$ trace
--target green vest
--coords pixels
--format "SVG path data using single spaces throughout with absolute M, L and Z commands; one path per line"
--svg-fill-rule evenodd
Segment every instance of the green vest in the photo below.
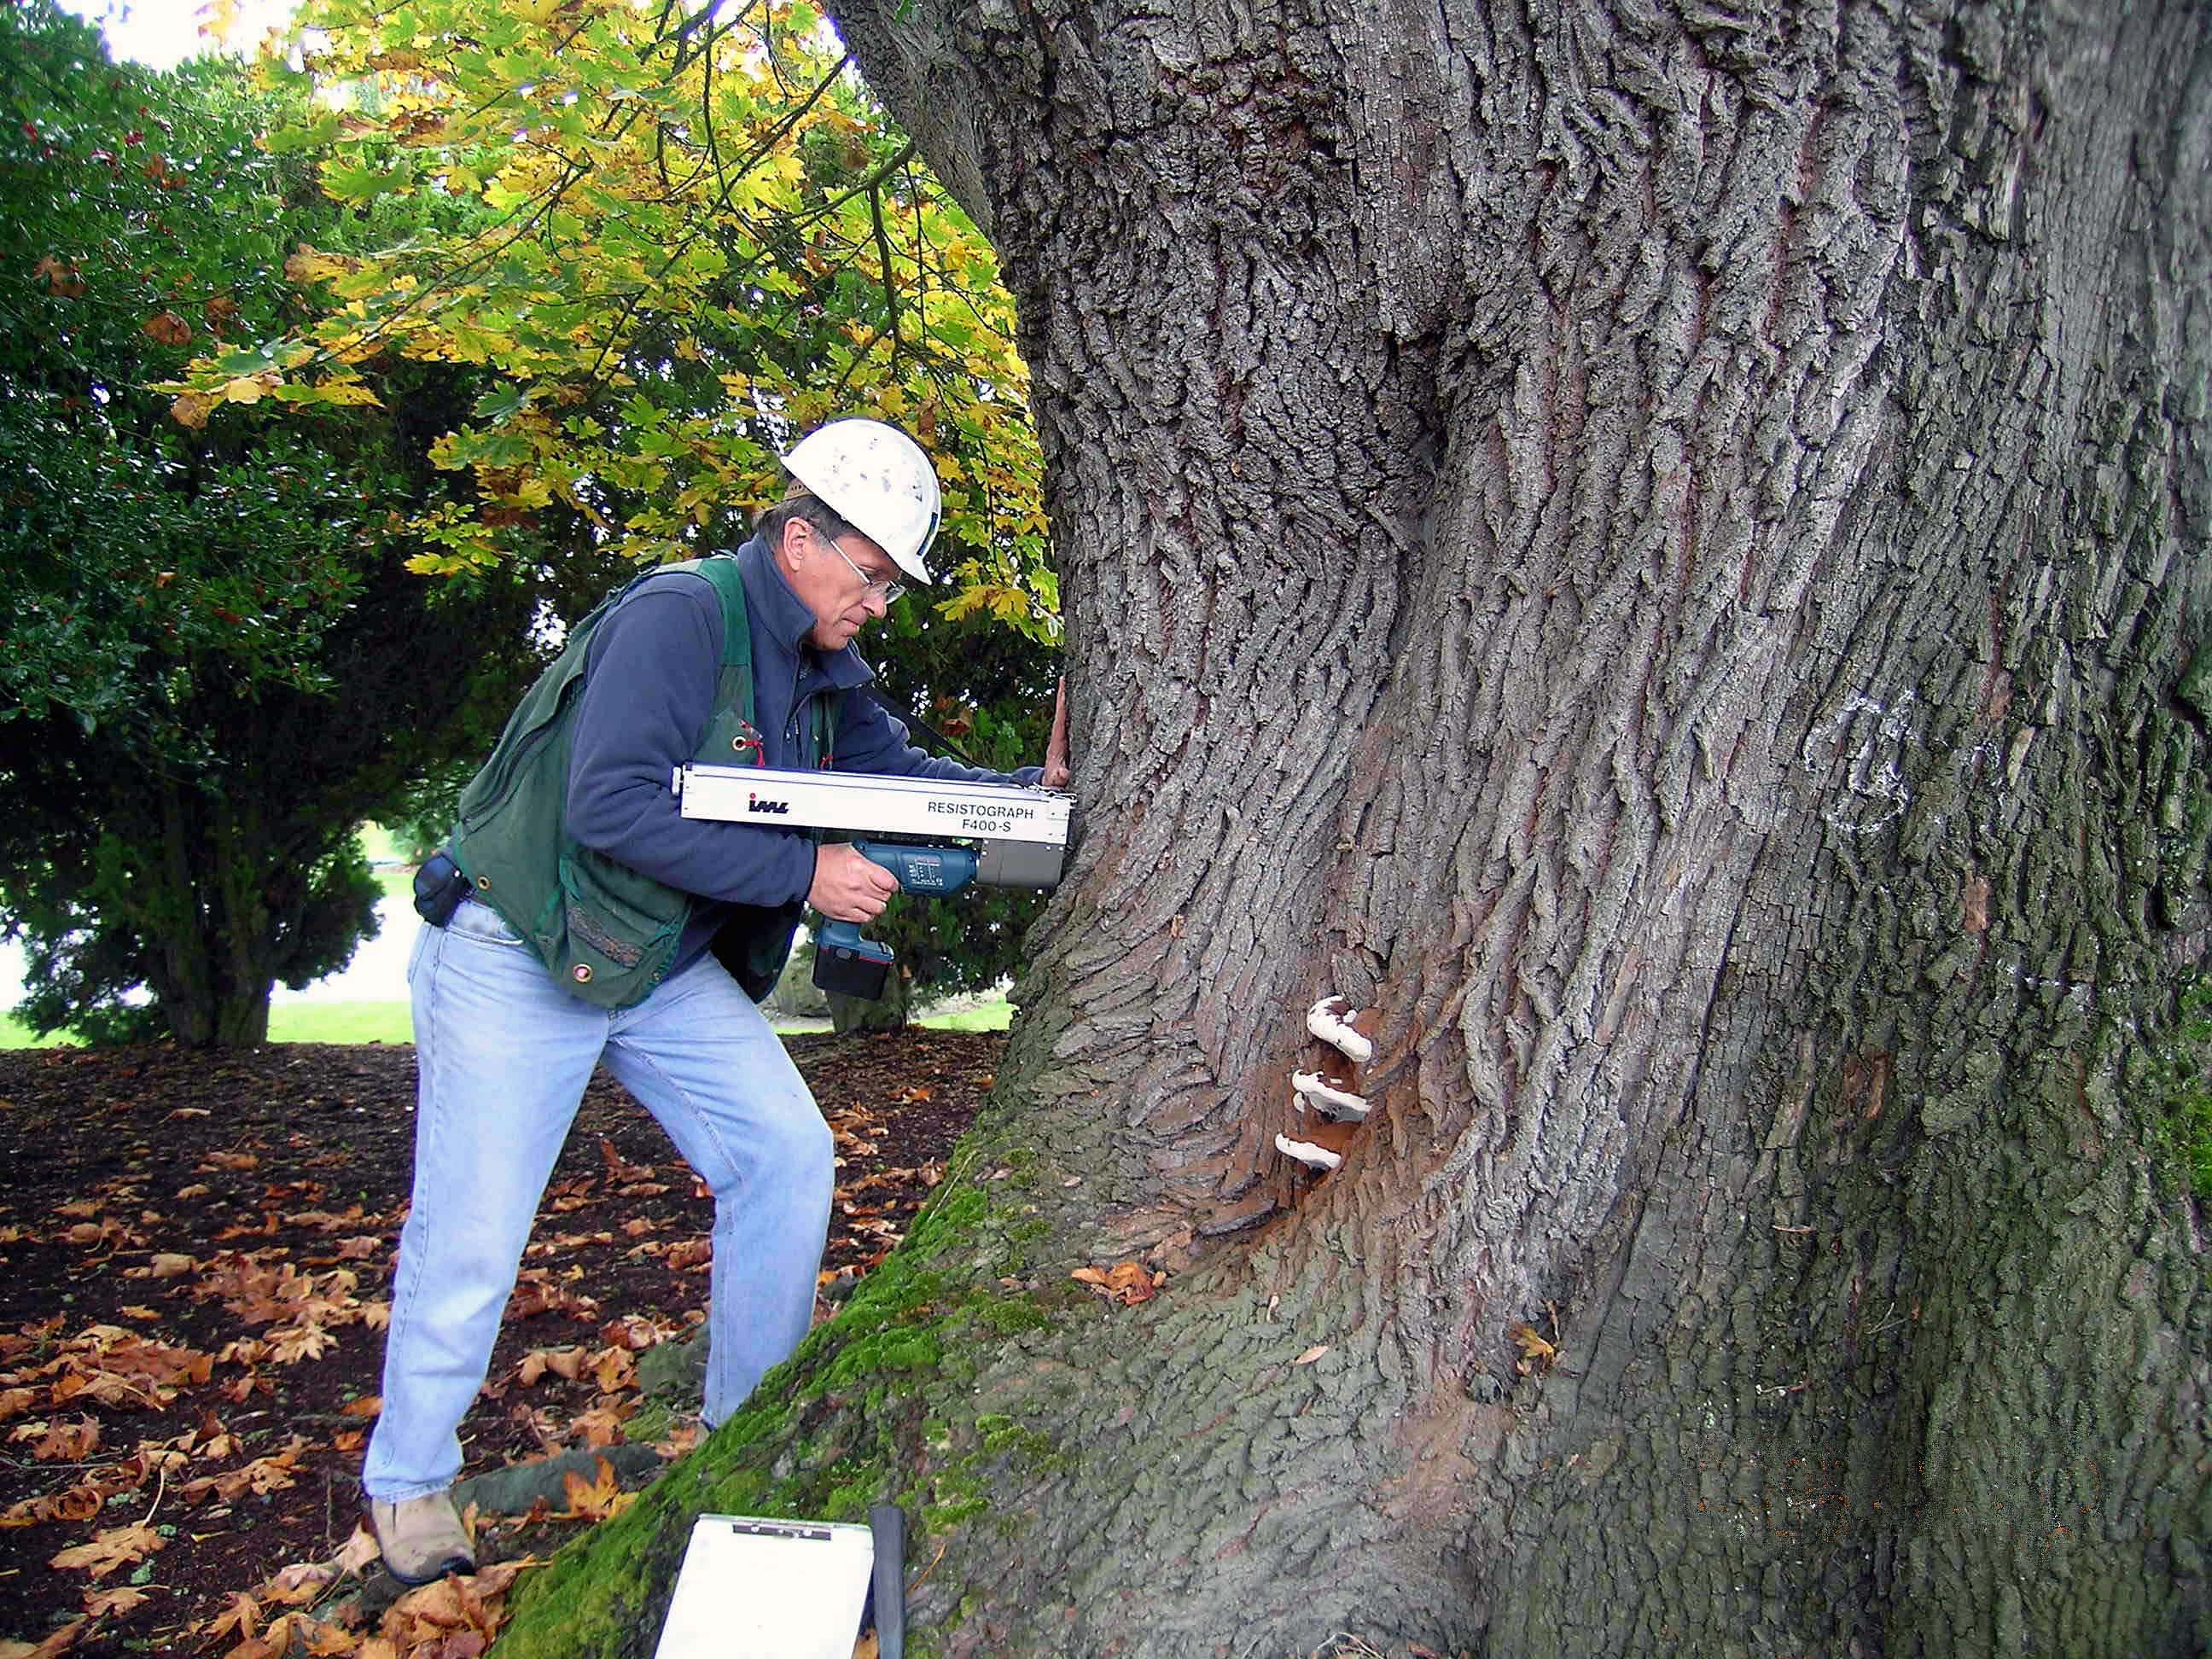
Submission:
M 608 613 L 641 582 L 665 570 L 690 570 L 709 580 L 721 600 L 725 642 L 713 710 L 694 761 L 737 765 L 763 752 L 755 726 L 750 637 L 739 564 L 733 556 L 713 556 L 648 571 L 607 598 L 570 631 L 564 648 L 516 707 L 489 760 L 463 791 L 451 851 L 476 894 L 521 934 L 558 983 L 594 1005 L 621 1009 L 641 1001 L 665 976 L 696 903 L 695 898 L 578 843 L 567 830 L 565 807 L 574 727 L 591 639 Z M 787 959 L 804 904 L 796 900 L 780 907 L 736 906 L 713 950 L 757 1002 L 772 989 Z M 811 768 L 828 751 L 837 700 L 819 696 L 805 734 L 804 763 Z

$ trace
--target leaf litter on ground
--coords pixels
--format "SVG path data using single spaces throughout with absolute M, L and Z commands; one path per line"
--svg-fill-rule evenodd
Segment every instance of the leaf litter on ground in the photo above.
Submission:
M 388 1289 L 412 1161 L 414 1065 L 410 1048 L 276 1045 L 210 1055 L 158 1048 L 0 1051 L 0 1155 L 11 1176 L 0 1197 L 0 1659 L 57 1659 L 155 1651 L 266 1659 L 285 1653 L 456 1659 L 490 1645 L 517 1578 L 578 1528 L 620 1510 L 654 1467 L 697 1442 L 698 1424 L 641 1397 L 639 1361 L 704 1322 L 713 1203 L 654 1123 L 605 1074 L 594 1079 L 547 1194 L 483 1394 L 465 1430 L 465 1478 L 570 1452 L 593 1455 L 520 1516 L 475 1514 L 483 1571 L 403 1594 L 382 1572 L 360 1512 L 358 1466 L 375 1418 Z M 790 1039 L 830 1122 L 841 1167 L 823 1283 L 834 1296 L 878 1264 L 905 1233 L 992 1079 L 1003 1034 L 915 1030 L 893 1036 Z

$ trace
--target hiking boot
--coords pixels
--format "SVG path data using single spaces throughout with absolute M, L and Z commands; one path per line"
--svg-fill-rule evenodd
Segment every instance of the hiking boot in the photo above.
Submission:
M 451 1572 L 471 1573 L 476 1570 L 475 1553 L 448 1491 L 396 1503 L 372 1500 L 369 1506 L 371 1524 L 380 1546 L 386 1571 L 402 1583 L 412 1586 L 431 1583 Z

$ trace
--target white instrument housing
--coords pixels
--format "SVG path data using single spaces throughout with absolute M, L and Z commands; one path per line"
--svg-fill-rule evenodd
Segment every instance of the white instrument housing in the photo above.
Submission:
M 1050 888 L 1059 882 L 1069 830 L 1073 795 L 1037 787 L 693 763 L 677 768 L 672 785 L 685 817 L 747 823 L 777 828 L 827 830 L 975 845 L 978 854 L 977 882 L 987 885 Z

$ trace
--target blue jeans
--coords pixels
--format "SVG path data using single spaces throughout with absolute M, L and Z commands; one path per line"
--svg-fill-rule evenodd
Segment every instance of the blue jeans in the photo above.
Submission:
M 601 1061 L 651 1112 L 714 1195 L 705 1419 L 715 1425 L 740 1406 L 763 1373 L 790 1353 L 810 1328 L 834 1182 L 832 1136 L 806 1085 L 761 1012 L 710 955 L 669 979 L 637 1006 L 615 1012 L 583 1002 L 556 984 L 521 939 L 486 905 L 464 902 L 444 930 L 424 927 L 409 968 L 417 1056 L 419 1098 L 412 1207 L 402 1233 L 386 1351 L 382 1411 L 368 1450 L 363 1480 L 370 1497 L 392 1503 L 445 1490 L 462 1467 L 458 1426 L 483 1382 L 538 1203 L 595 1065 Z

